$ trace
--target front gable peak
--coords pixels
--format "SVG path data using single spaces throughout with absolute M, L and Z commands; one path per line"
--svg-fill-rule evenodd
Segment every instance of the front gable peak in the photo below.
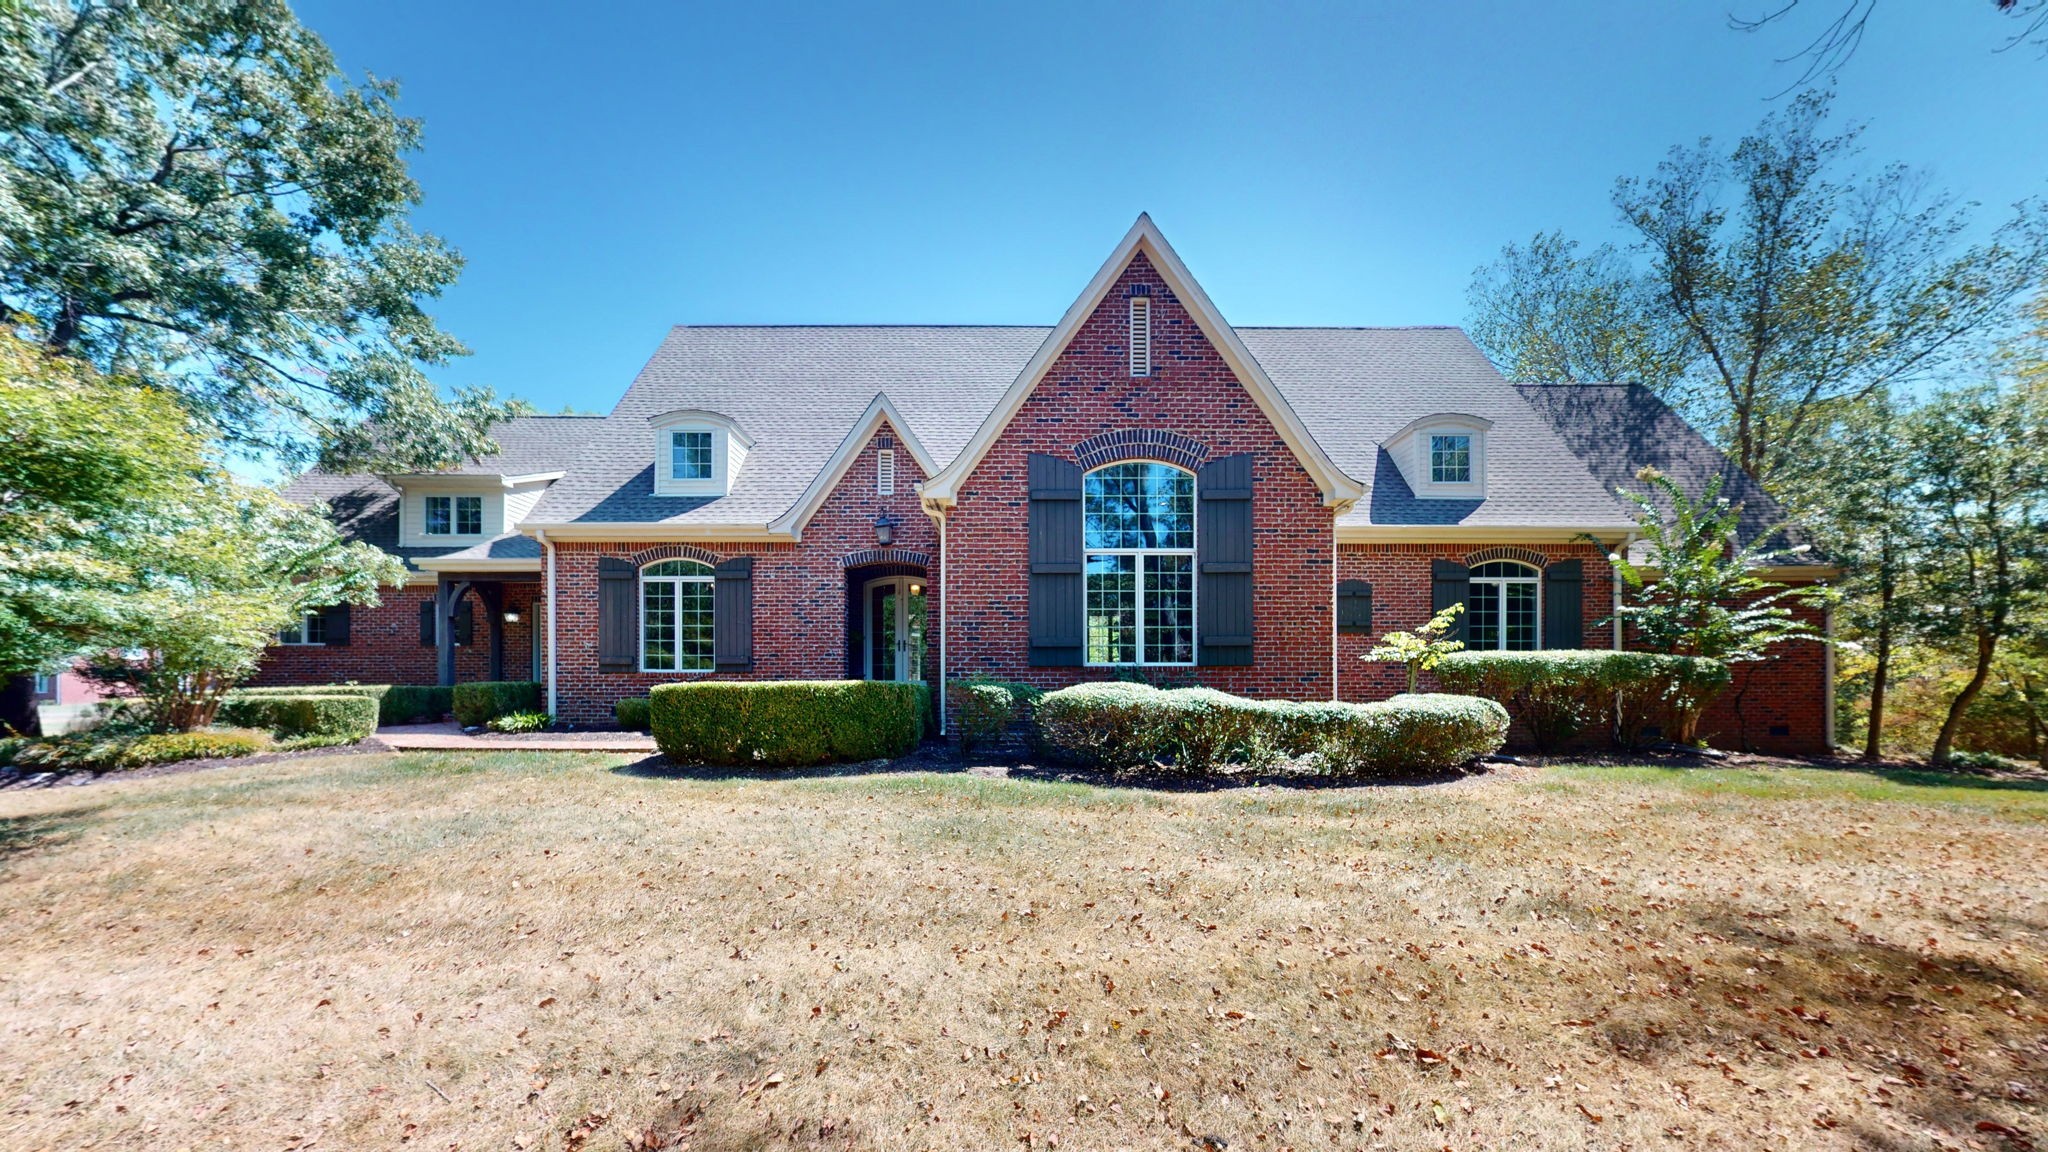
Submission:
M 956 459 L 925 482 L 921 492 L 927 502 L 943 506 L 953 504 L 959 489 L 1081 329 L 1121 281 L 1134 261 L 1148 263 L 1240 382 L 1321 491 L 1325 505 L 1343 510 L 1364 496 L 1367 486 L 1342 472 L 1327 455 L 1146 214 L 1142 214 L 1027 363 Z M 1133 376 L 1148 376 L 1153 353 L 1149 336 L 1150 305 L 1137 293 L 1130 302 L 1131 346 L 1127 351 Z

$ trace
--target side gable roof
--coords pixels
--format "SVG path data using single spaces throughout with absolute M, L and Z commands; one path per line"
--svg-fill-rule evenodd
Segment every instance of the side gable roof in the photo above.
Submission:
M 1344 473 L 1326 454 L 1284 396 L 1223 317 L 1146 214 L 1142 214 L 1020 372 L 963 449 L 948 465 L 926 480 L 921 493 L 928 500 L 947 505 L 992 446 L 1134 257 L 1144 253 L 1320 489 L 1326 506 L 1347 507 L 1366 496 L 1367 485 Z

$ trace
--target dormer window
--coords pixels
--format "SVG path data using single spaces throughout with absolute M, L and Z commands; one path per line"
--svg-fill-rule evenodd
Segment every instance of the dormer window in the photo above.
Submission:
M 483 511 L 483 498 L 479 496 L 426 496 L 424 500 L 424 534 L 432 536 L 461 535 L 478 535 L 482 533 Z
M 701 430 L 676 430 L 671 432 L 671 478 L 680 481 L 697 481 L 710 480 L 713 476 L 714 457 L 713 432 Z
M 683 409 L 651 417 L 655 450 L 654 489 L 656 495 L 713 497 L 726 495 L 739 473 L 744 456 L 753 442 L 730 418 L 707 410 Z
M 1483 417 L 1461 413 L 1438 413 L 1415 420 L 1382 444 L 1416 497 L 1427 499 L 1481 500 L 1487 498 L 1486 440 L 1493 422 Z
M 1465 433 L 1437 433 L 1430 436 L 1430 459 L 1431 483 L 1456 484 L 1470 483 L 1472 479 L 1471 456 L 1472 436 Z

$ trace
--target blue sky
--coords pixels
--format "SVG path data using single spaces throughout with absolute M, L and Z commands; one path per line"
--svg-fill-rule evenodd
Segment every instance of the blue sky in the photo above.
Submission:
M 1808 0 L 1793 22 L 1753 35 L 1727 29 L 1728 0 L 1424 4 L 896 4 L 458 3 L 453 0 L 300 0 L 300 17 L 329 41 L 345 69 L 401 79 L 404 111 L 426 120 L 427 145 L 412 163 L 427 196 L 415 222 L 459 246 L 469 267 L 435 313 L 477 353 L 438 374 L 443 384 L 486 384 L 544 407 L 607 411 L 671 323 L 1054 322 L 1141 209 L 1150 212 L 1227 317 L 1237 324 L 1463 323 L 1469 275 L 1505 243 L 1556 227 L 1595 241 L 1613 235 L 1609 191 L 1616 175 L 1648 172 L 1672 144 L 1750 129 L 1801 69 L 1784 63 L 1838 1 Z M 1866 162 L 1908 161 L 1996 217 L 2011 201 L 2048 192 L 2048 65 L 2034 49 L 1993 52 L 2010 30 L 1985 1 L 1880 5 L 1862 48 L 1838 79 L 1837 119 L 1867 122 Z

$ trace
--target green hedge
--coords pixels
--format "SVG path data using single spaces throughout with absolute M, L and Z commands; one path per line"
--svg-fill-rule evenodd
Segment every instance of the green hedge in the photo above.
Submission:
M 1112 682 L 1081 685 L 1049 693 L 1038 703 L 1037 718 L 1041 742 L 1058 757 L 1099 767 L 1120 768 L 1166 763 L 1190 772 L 1208 772 L 1226 765 L 1261 767 L 1282 756 L 1318 756 L 1324 771 L 1336 774 L 1399 774 L 1452 769 L 1500 749 L 1510 720 L 1499 704 L 1471 697 L 1443 695 L 1398 696 L 1389 701 L 1367 704 L 1256 701 L 1205 688 L 1156 689 L 1142 684 Z
M 452 709 L 457 723 L 464 727 L 479 727 L 500 716 L 511 712 L 532 711 L 540 708 L 542 686 L 536 682 L 499 682 L 485 681 L 455 685 L 452 691 Z
M 975 747 L 1000 740 L 1014 724 L 1028 721 L 1034 706 L 1045 694 L 1044 690 L 1022 682 L 1008 682 L 976 677 L 953 682 L 949 688 L 949 699 L 956 705 L 962 753 L 966 753 Z
M 452 711 L 454 688 L 450 686 L 426 685 L 393 685 L 383 697 L 379 723 L 387 725 L 437 721 Z
M 308 737 L 330 738 L 338 742 L 354 742 L 370 737 L 377 729 L 380 701 L 361 694 L 233 694 L 224 701 L 218 714 L 223 723 L 237 727 L 266 729 L 281 738 Z
M 657 685 L 648 698 L 652 733 L 661 752 L 674 762 L 771 767 L 792 767 L 899 756 L 912 750 L 923 737 L 931 695 L 924 684 L 865 681 L 781 681 L 777 682 L 697 682 Z
M 1650 724 L 1670 728 L 1676 716 L 1695 715 L 1730 681 L 1728 666 L 1717 660 L 1652 653 L 1585 650 L 1547 650 L 1524 652 L 1458 652 L 1445 657 L 1433 671 L 1444 688 L 1498 701 L 1524 726 L 1537 750 L 1548 751 L 1595 727 L 1618 723 L 1617 740 L 1633 747 Z
M 620 727 L 625 730 L 645 733 L 650 731 L 650 702 L 648 698 L 623 698 L 617 701 L 614 708 L 615 717 Z

